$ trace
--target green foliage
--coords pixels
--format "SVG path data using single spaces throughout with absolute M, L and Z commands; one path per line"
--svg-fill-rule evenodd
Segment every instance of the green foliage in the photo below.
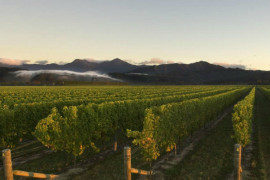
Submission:
M 144 147 L 142 150 L 143 155 L 145 160 L 151 162 L 154 158 L 154 160 L 157 159 L 160 154 L 159 153 L 157 147 L 157 143 L 154 138 L 155 136 L 155 128 L 158 127 L 157 123 L 159 123 L 159 119 L 153 114 L 151 109 L 147 109 L 146 111 L 146 115 L 144 123 L 144 128 L 142 132 L 136 131 L 127 130 L 127 136 L 130 137 L 134 137 L 133 144 L 134 144 L 140 147 Z
M 15 146 L 17 144 L 18 140 L 18 136 L 16 132 L 16 130 L 18 125 L 15 121 L 14 123 L 14 111 L 10 109 L 7 105 L 3 105 L 3 107 L 0 103 L 0 147 L 6 147 L 11 148 Z
M 46 119 L 54 107 L 59 111 L 58 114 L 64 118 L 63 107 L 76 106 L 78 115 L 76 119 L 81 125 L 79 131 L 86 132 L 87 136 L 80 136 L 83 143 L 94 147 L 93 142 L 100 141 L 107 141 L 120 130 L 125 133 L 126 129 L 137 130 L 141 131 L 143 127 L 143 122 L 145 114 L 145 109 L 152 107 L 175 102 L 179 102 L 190 99 L 204 97 L 226 92 L 240 88 L 239 86 L 146 86 L 128 86 L 123 87 L 119 86 L 83 87 L 0 87 L 1 116 L 0 129 L 3 139 L 0 146 L 8 147 L 15 146 L 21 139 L 33 139 L 33 132 L 40 120 Z
M 142 153 L 146 161 L 151 161 L 156 159 L 162 153 L 166 151 L 171 151 L 176 144 L 184 138 L 201 128 L 208 122 L 212 120 L 227 107 L 233 103 L 238 99 L 245 93 L 247 92 L 249 88 L 244 88 L 235 90 L 211 96 L 207 97 L 192 99 L 177 103 L 172 103 L 156 107 L 153 107 L 146 110 L 146 114 L 144 120 L 144 124 L 142 132 L 128 130 L 127 135 L 134 138 L 133 143 L 139 146 L 143 149 Z
M 55 107 L 47 118 L 41 120 L 36 127 L 34 134 L 40 142 L 54 150 L 58 150 L 65 151 L 74 155 L 74 156 L 78 156 L 82 154 L 87 146 L 90 144 L 85 144 L 83 141 L 84 134 L 80 132 L 81 125 L 78 119 L 78 111 L 77 107 L 72 106 L 70 107 L 64 107 L 62 112 L 64 113 L 62 117 Z
M 211 90 L 203 92 L 198 92 L 173 96 L 149 98 L 150 99 L 140 99 L 120 101 L 107 102 L 99 104 L 94 104 L 82 105 L 74 107 L 64 107 L 62 111 L 58 112 L 54 109 L 52 113 L 46 118 L 40 121 L 37 126 L 34 135 L 45 145 L 55 150 L 64 150 L 75 155 L 76 156 L 80 154 L 77 149 L 80 147 L 86 148 L 91 146 L 92 148 L 97 149 L 95 146 L 96 142 L 101 141 L 106 141 L 111 139 L 118 129 L 121 129 L 124 133 L 128 129 L 137 130 L 141 130 L 143 125 L 143 121 L 145 114 L 145 109 L 153 106 L 165 104 L 169 102 L 178 102 L 189 99 L 217 94 L 226 91 L 231 90 L 222 88 L 215 90 Z M 152 156 L 156 157 L 160 154 L 153 154 L 156 150 L 155 141 L 149 137 L 149 130 L 144 137 L 148 136 L 145 142 L 141 142 L 149 145 L 146 154 L 151 154 L 151 157 L 146 157 L 146 159 L 152 159 Z M 80 134 L 77 138 L 80 140 L 72 139 L 76 137 L 76 135 L 69 139 L 75 143 L 74 147 L 67 147 L 68 143 L 65 141 L 70 134 L 75 134 L 76 132 L 80 132 Z M 77 109 L 69 113 L 68 112 L 75 108 Z M 69 123 L 63 124 L 64 120 Z M 166 139 L 169 141 L 167 142 L 172 142 L 173 140 Z M 151 116 L 146 116 L 151 120 Z M 161 128 L 159 129 L 164 131 L 166 130 Z M 76 122 L 76 125 L 72 124 Z M 149 123 L 150 128 L 151 123 Z M 60 129 L 60 131 L 56 130 Z
M 233 124 L 234 134 L 234 138 L 236 139 L 237 143 L 241 144 L 244 148 L 248 143 L 249 145 L 252 131 L 252 121 L 254 112 L 255 94 L 256 89 L 254 87 L 249 94 L 249 95 L 245 97 L 245 99 L 237 103 L 234 107 L 234 111 L 232 120 Z
M 123 128 L 126 126 L 134 126 L 134 122 L 123 118 L 122 124 L 119 124 L 117 118 L 130 117 L 128 115 L 136 105 L 138 107 L 142 107 L 137 102 L 138 99 L 154 99 L 161 102 L 159 96 L 163 97 L 167 101 L 173 101 L 175 97 L 181 96 L 185 94 L 200 92 L 205 90 L 209 91 L 215 89 L 211 87 L 199 88 L 192 87 L 192 91 L 188 89 L 190 86 L 182 87 L 147 87 L 147 92 L 145 87 L 114 87 L 107 86 L 105 87 L 25 87 L 1 87 L 0 96 L 1 108 L 4 105 L 8 106 L 8 111 L 12 111 L 12 116 L 6 115 L 3 111 L 1 125 L 2 127 L 11 122 L 15 122 L 7 127 L 12 132 L 7 135 L 14 137 L 8 137 L 9 139 L 13 138 L 12 144 L 2 144 L 2 146 L 13 146 L 17 144 L 19 139 L 32 139 L 32 132 L 34 131 L 37 124 L 40 120 L 45 118 L 50 114 L 51 109 L 55 107 L 60 110 L 65 106 L 77 106 L 90 104 L 102 104 L 97 109 L 99 115 L 105 109 L 107 116 L 105 118 L 107 122 L 107 129 L 110 125 L 110 134 L 117 129 Z M 119 111 L 116 109 L 120 106 L 127 108 L 118 109 L 124 112 L 119 112 L 124 116 L 118 117 Z M 104 139 L 108 139 L 108 132 L 104 138 Z M 224 86 L 217 89 L 224 90 Z M 142 118 L 143 114 L 142 112 L 139 116 Z M 104 120 L 104 116 L 99 119 Z M 109 124 L 112 122 L 113 126 Z

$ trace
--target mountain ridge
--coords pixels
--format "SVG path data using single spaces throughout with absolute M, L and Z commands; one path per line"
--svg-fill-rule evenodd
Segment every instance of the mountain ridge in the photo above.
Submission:
M 18 66 L 8 66 L 10 67 L 20 69 L 26 69 L 34 71 L 39 70 L 64 70 L 84 73 L 90 71 L 94 71 L 103 74 L 107 74 L 111 77 L 120 81 L 127 82 L 131 84 L 157 84 L 172 85 L 195 84 L 266 84 L 270 84 L 270 71 L 261 71 L 245 70 L 237 68 L 226 68 L 222 66 L 213 64 L 203 61 L 201 61 L 189 64 L 180 64 L 176 63 L 172 64 L 150 65 L 134 65 L 117 58 L 110 61 L 100 61 L 102 62 L 89 61 L 85 59 L 76 59 L 72 62 L 61 65 L 53 63 L 44 65 L 38 64 L 25 64 Z M 78 75 L 74 76 L 65 75 L 57 76 L 52 76 L 54 71 L 47 72 L 39 72 L 42 74 L 32 78 L 36 81 L 44 81 L 44 79 L 50 79 L 50 81 L 54 81 L 54 79 L 65 78 L 66 80 L 77 79 Z M 83 78 L 85 80 L 92 79 L 94 78 Z M 99 81 L 105 78 L 97 78 Z M 10 71 L 14 73 L 14 70 Z
M 64 64 L 62 65 L 54 63 L 48 64 L 29 64 L 15 65 L 11 65 L 0 63 L 0 67 L 8 67 L 25 69 L 32 70 L 67 70 L 79 72 L 96 71 L 103 73 L 123 72 L 127 72 L 135 69 L 139 67 L 139 66 L 128 63 L 118 58 L 116 58 L 112 60 L 98 62 L 94 61 L 89 61 L 85 59 L 76 59 L 69 63 Z
M 270 84 L 270 71 L 261 71 L 245 70 L 237 68 L 226 68 L 222 66 L 213 64 L 203 61 L 198 62 L 189 64 L 166 64 L 150 66 L 136 69 L 130 72 L 126 73 L 111 73 L 110 75 L 115 78 L 118 78 L 131 83 L 152 84 L 167 84 L 171 85 L 200 84 Z

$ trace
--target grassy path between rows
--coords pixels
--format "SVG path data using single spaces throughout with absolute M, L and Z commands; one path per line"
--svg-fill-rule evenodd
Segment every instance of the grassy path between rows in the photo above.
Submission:
M 76 175 L 69 178 L 71 180 L 86 180 L 90 179 L 97 180 L 123 180 L 125 179 L 124 174 L 124 158 L 123 151 L 122 151 L 118 153 L 105 159 L 105 160 L 100 163 L 95 165 L 95 166 L 90 168 L 82 173 Z M 147 164 L 143 162 L 142 156 L 141 156 L 139 151 L 137 151 L 134 155 L 132 150 L 132 159 L 131 159 L 133 167 L 145 169 L 149 168 Z M 139 176 L 135 174 L 132 174 L 132 179 L 137 179 Z
M 270 179 L 270 101 L 263 95 L 261 91 L 257 91 L 256 97 L 255 112 L 255 135 L 254 139 L 255 145 L 256 146 L 254 155 L 256 160 L 254 165 L 257 178 L 258 179 Z
M 230 112 L 217 126 L 217 127 L 211 130 L 206 138 L 203 139 L 198 143 L 193 152 L 188 155 L 182 162 L 166 172 L 166 179 L 219 179 L 225 179 L 233 170 L 233 151 L 234 141 L 231 136 L 233 135 L 232 123 L 231 119 L 232 117 Z

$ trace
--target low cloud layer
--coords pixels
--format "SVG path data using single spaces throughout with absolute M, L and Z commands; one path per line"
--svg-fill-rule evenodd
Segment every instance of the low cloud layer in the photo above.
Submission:
M 31 61 L 27 60 L 20 60 L 14 59 L 0 58 L 0 63 L 8 65 L 14 65 L 15 66 L 25 64 Z
M 13 73 L 18 77 L 22 77 L 30 80 L 31 79 L 36 76 L 40 74 L 55 74 L 63 76 L 70 76 L 87 77 L 95 77 L 104 78 L 116 81 L 120 81 L 119 80 L 111 77 L 106 74 L 102 74 L 94 71 L 82 72 L 77 72 L 65 70 L 40 70 L 32 71 L 20 70 Z
M 247 66 L 239 64 L 235 64 L 221 63 L 214 63 L 215 65 L 219 65 L 224 67 L 227 68 L 235 68 L 244 69 L 245 71 L 246 67 Z
M 153 65 L 168 64 L 172 64 L 177 62 L 170 60 L 165 60 L 158 58 L 153 58 L 148 61 L 144 61 L 139 64 L 144 65 Z

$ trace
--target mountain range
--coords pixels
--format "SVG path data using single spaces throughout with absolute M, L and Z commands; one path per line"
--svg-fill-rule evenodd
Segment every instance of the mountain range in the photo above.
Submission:
M 127 73 L 110 73 L 115 78 L 121 79 L 125 81 L 134 82 L 134 83 L 138 82 L 146 84 L 270 84 L 270 71 L 259 71 L 245 70 L 237 68 L 225 68 L 225 67 L 208 63 L 208 62 L 201 61 L 196 63 L 188 64 L 164 64 L 155 66 L 151 66 L 138 68 Z
M 138 66 L 128 63 L 118 58 L 117 58 L 110 61 L 90 61 L 83 59 L 76 59 L 70 63 L 67 63 L 62 65 L 54 63 L 50 64 L 29 64 L 15 65 L 1 64 L 0 62 L 0 67 L 10 67 L 23 69 L 32 70 L 66 70 L 78 72 L 97 71 L 102 73 L 123 72 L 127 72 L 135 69 L 139 67 Z
M 101 61 L 103 62 L 90 61 L 82 59 L 76 59 L 70 63 L 61 65 L 59 64 L 24 64 L 15 66 L 15 65 L 0 64 L 0 81 L 4 82 L 15 81 L 31 81 L 46 82 L 69 81 L 117 81 L 126 82 L 130 84 L 162 84 L 171 85 L 194 84 L 270 84 L 270 71 L 259 71 L 245 70 L 237 68 L 228 68 L 202 61 L 189 64 L 172 64 L 150 65 L 149 66 L 143 65 L 134 65 L 117 58 L 110 61 Z M 96 73 L 89 73 L 89 71 L 94 72 Z M 28 77 L 24 77 L 26 73 Z

